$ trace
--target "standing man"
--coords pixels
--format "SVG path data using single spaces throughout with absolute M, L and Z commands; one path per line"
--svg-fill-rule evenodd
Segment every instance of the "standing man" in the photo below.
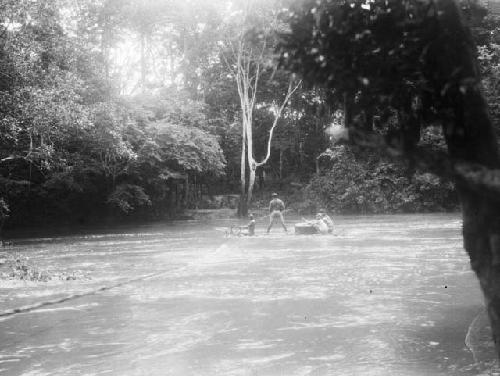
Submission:
M 273 192 L 272 196 L 272 200 L 270 202 L 269 208 L 270 216 L 270 220 L 269 225 L 267 229 L 267 233 L 269 233 L 271 228 L 276 220 L 279 220 L 285 231 L 286 232 L 288 232 L 284 222 L 283 214 L 281 213 L 285 210 L 285 206 L 282 200 L 278 198 L 278 194 Z

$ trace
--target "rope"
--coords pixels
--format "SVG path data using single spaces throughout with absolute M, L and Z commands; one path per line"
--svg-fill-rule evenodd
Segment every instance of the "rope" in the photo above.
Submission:
M 161 272 L 153 273 L 148 275 L 131 279 L 114 284 L 106 286 L 101 287 L 96 289 L 81 293 L 77 293 L 69 295 L 65 297 L 60 298 L 41 302 L 0 312 L 0 318 L 7 317 L 19 314 L 31 312 L 40 309 L 40 308 L 59 304 L 65 302 L 77 299 L 83 297 L 97 294 L 97 293 L 113 289 L 125 285 L 139 281 L 149 279 L 169 272 L 171 271 L 163 271 Z

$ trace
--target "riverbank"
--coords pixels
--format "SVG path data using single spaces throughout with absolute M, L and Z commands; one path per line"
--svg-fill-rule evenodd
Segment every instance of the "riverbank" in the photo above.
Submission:
M 458 209 L 457 202 L 451 187 L 442 185 L 425 175 L 427 180 L 420 178 L 420 185 L 412 185 L 408 187 L 399 180 L 397 185 L 389 186 L 386 180 L 368 185 L 350 183 L 343 188 L 335 175 L 316 175 L 309 184 L 290 181 L 268 183 L 264 188 L 255 190 L 249 212 L 259 215 L 266 214 L 272 192 L 278 192 L 286 207 L 291 212 L 300 216 L 314 215 L 320 209 L 325 210 L 330 214 L 338 215 L 347 214 L 351 215 L 413 213 L 452 212 Z M 64 215 L 37 217 L 23 215 L 20 217 L 30 217 L 29 221 L 16 222 L 7 217 L 4 227 L 6 231 L 17 230 L 44 229 L 51 232 L 60 228 L 64 229 L 135 224 L 145 224 L 160 221 L 230 218 L 236 218 L 239 199 L 239 195 L 233 193 L 214 195 L 201 195 L 198 202 L 189 203 L 188 208 L 159 212 L 153 217 L 149 212 L 132 212 L 128 214 L 119 214 L 107 212 L 85 216 L 78 212 Z
M 0 281 L 14 281 L 37 282 L 47 282 L 51 280 L 60 280 L 64 281 L 73 280 L 90 279 L 89 275 L 78 270 L 74 270 L 70 272 L 62 270 L 53 270 L 43 269 L 30 260 L 29 256 L 20 254 L 17 252 L 9 252 L 9 248 L 13 246 L 4 247 L 4 252 L 0 252 Z

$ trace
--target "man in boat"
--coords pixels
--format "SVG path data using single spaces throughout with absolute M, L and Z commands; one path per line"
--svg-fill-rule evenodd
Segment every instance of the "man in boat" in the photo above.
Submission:
M 285 210 L 285 206 L 282 200 L 278 198 L 278 193 L 272 193 L 272 199 L 269 206 L 270 217 L 270 221 L 267 229 L 267 233 L 269 233 L 275 221 L 279 220 L 286 233 L 288 232 L 287 228 L 284 223 L 283 212 Z
M 333 232 L 333 222 L 330 217 L 326 214 L 324 210 L 320 210 L 316 215 L 314 220 L 309 220 L 303 219 L 303 222 L 295 225 L 295 232 L 298 234 L 325 234 Z
M 325 210 L 320 210 L 320 211 L 318 214 L 323 222 L 327 225 L 328 229 L 328 233 L 332 233 L 333 231 L 334 224 L 333 221 L 330 216 L 327 215 Z
M 226 230 L 226 236 L 234 235 L 241 236 L 254 236 L 255 234 L 255 230 L 256 222 L 254 218 L 253 214 L 249 214 L 249 223 L 245 226 L 236 226 L 234 225 L 227 229 Z
M 252 213 L 251 215 L 250 213 L 249 218 L 250 220 L 247 226 L 247 234 L 248 236 L 252 236 L 255 235 L 255 228 L 256 222 Z
M 319 234 L 325 234 L 329 232 L 329 229 L 327 224 L 324 220 L 321 212 L 316 215 L 316 219 L 310 222 L 314 227 Z

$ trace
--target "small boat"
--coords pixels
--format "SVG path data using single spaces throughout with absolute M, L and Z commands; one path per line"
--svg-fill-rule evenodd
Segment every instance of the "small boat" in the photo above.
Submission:
M 305 222 L 303 222 L 295 224 L 295 234 L 317 234 L 319 233 L 319 229 L 314 224 Z

